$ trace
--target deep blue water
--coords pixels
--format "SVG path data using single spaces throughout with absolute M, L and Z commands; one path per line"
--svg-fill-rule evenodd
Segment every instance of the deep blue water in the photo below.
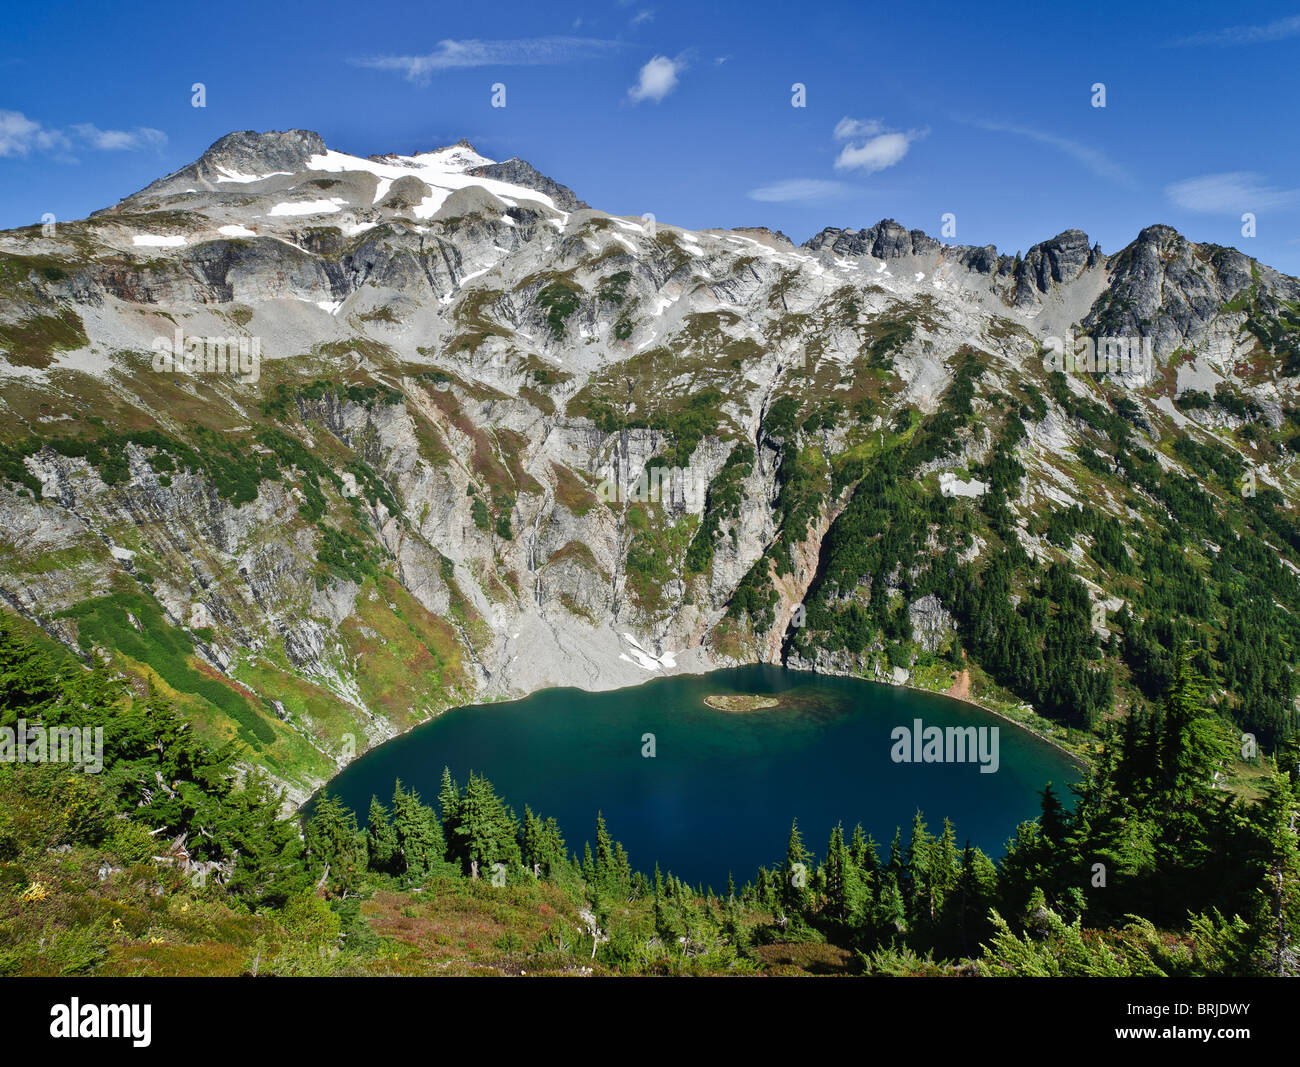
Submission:
M 820 857 L 834 823 L 843 822 L 847 834 L 858 821 L 879 841 L 883 857 L 897 825 L 907 831 L 918 808 L 936 833 L 946 815 L 955 823 L 959 847 L 968 841 L 998 856 L 1018 823 L 1038 815 L 1038 793 L 1049 780 L 1068 804 L 1068 784 L 1079 779 L 1075 765 L 1051 745 L 979 709 L 942 697 L 889 686 L 756 665 L 701 675 L 657 679 L 639 687 L 603 693 L 548 689 L 520 701 L 457 708 L 356 760 L 328 786 L 364 820 L 372 793 L 388 804 L 396 777 L 434 804 L 444 764 L 463 786 L 470 770 L 486 776 L 521 816 L 525 803 L 539 814 L 557 817 L 570 851 L 581 854 L 584 841 L 593 840 L 596 811 L 602 811 L 613 836 L 623 842 L 636 869 L 651 871 L 655 863 L 688 881 L 722 887 L 731 871 L 739 884 L 752 879 L 758 866 L 781 862 L 792 818 L 797 818 L 807 846 Z M 977 763 L 898 763 L 891 760 L 891 730 L 920 718 L 925 725 L 999 727 L 999 770 L 982 774 Z M 776 694 L 782 707 L 732 714 L 707 708 L 704 696 L 725 693 Z M 655 758 L 642 756 L 645 733 L 655 734 Z

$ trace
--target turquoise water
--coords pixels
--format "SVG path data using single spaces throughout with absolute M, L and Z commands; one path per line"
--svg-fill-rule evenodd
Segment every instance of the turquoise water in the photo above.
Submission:
M 1078 780 L 1077 766 L 1052 746 L 976 708 L 942 697 L 873 683 L 753 665 L 702 675 L 657 679 L 639 687 L 596 694 L 568 689 L 542 691 L 520 701 L 457 708 L 356 760 L 329 785 L 363 819 L 372 793 L 388 803 L 396 777 L 434 803 L 444 764 L 463 786 L 470 770 L 484 774 L 521 816 L 525 804 L 558 820 L 571 853 L 593 838 L 596 812 L 602 810 L 612 835 L 623 842 L 636 869 L 651 871 L 655 863 L 690 882 L 723 887 L 730 871 L 740 884 L 782 860 L 792 818 L 797 818 L 807 846 L 820 857 L 836 821 L 848 832 L 857 821 L 879 841 L 883 858 L 896 825 L 907 831 L 918 808 L 936 833 L 946 815 L 956 826 L 959 847 L 968 841 L 998 856 L 1018 823 L 1038 815 L 1038 793 L 1049 780 L 1068 803 L 1067 784 Z M 978 763 L 894 763 L 892 730 L 920 718 L 925 726 L 998 727 L 999 768 L 982 774 Z M 773 709 L 739 713 L 715 711 L 704 704 L 706 695 L 727 693 L 779 695 L 783 704 Z M 654 733 L 655 757 L 642 756 L 644 734 Z

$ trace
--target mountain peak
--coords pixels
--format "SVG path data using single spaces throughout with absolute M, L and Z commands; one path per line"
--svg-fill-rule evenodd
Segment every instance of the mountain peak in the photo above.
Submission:
M 328 149 L 319 133 L 301 128 L 283 131 L 235 131 L 225 135 L 209 146 L 197 160 L 157 180 L 122 202 L 133 201 L 148 194 L 167 193 L 188 184 L 203 186 L 222 181 L 246 182 L 271 174 L 290 174 L 304 170 L 313 156 L 324 154 Z M 120 204 L 106 210 L 111 213 L 121 208 Z
M 870 255 L 878 259 L 889 259 L 915 255 L 922 255 L 936 251 L 941 247 L 939 242 L 920 230 L 909 230 L 892 218 L 887 218 L 866 229 L 856 230 L 828 227 L 804 243 L 804 247 L 812 251 L 825 247 L 837 255 Z
M 256 185 L 257 192 L 278 196 L 281 205 L 272 205 L 274 213 L 301 214 L 294 206 L 293 190 L 304 180 L 319 181 L 318 172 L 367 172 L 380 176 L 380 198 L 388 191 L 389 184 L 408 172 L 420 179 L 438 183 L 438 176 L 457 175 L 489 179 L 547 195 L 558 209 L 569 212 L 589 207 L 568 189 L 517 157 L 500 163 L 482 155 L 468 139 L 407 155 L 392 153 L 363 158 L 331 150 L 318 132 L 294 128 L 285 131 L 234 131 L 215 141 L 194 162 L 149 184 L 146 188 L 98 214 L 156 208 L 166 197 L 236 191 L 242 193 L 253 183 L 270 183 Z M 415 197 L 411 204 L 422 204 L 430 196 L 443 196 L 453 185 Z M 306 209 L 321 202 L 318 195 L 296 197 Z M 436 209 L 436 204 L 427 207 L 426 216 Z M 322 210 L 337 212 L 338 204 Z
M 572 211 L 589 208 L 588 204 L 578 198 L 572 190 L 541 173 L 529 163 L 517 157 L 513 157 L 503 162 L 490 162 L 467 169 L 465 173 L 471 176 L 489 178 L 532 189 L 550 197 L 559 208 L 566 211 Z
M 291 129 L 286 131 L 259 132 L 250 130 L 232 132 L 217 140 L 203 153 L 195 164 L 242 173 L 263 173 L 276 170 L 292 172 L 303 168 L 312 156 L 322 154 L 328 149 L 320 134 L 310 130 Z
M 1174 240 L 1185 240 L 1182 234 L 1173 227 L 1166 224 L 1157 223 L 1143 228 L 1139 233 L 1136 239 L 1138 243 L 1144 243 L 1166 244 Z

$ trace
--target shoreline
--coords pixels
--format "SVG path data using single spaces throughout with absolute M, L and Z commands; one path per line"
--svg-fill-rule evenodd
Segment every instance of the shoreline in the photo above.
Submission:
M 579 686 L 543 687 L 517 696 L 489 698 L 445 707 L 411 728 L 363 751 L 315 788 L 294 810 L 298 811 L 307 806 L 340 774 L 359 759 L 409 735 L 455 709 L 513 703 L 530 698 L 541 692 L 569 689 L 593 693 L 613 693 L 629 689 L 635 689 L 660 679 L 681 677 L 704 678 L 717 671 L 748 667 L 764 667 L 815 676 L 850 678 L 865 683 L 912 691 L 955 701 L 988 713 L 1050 746 L 1082 770 L 1090 769 L 1089 761 L 1033 727 L 1018 721 L 1003 711 L 989 706 L 970 696 L 962 696 L 910 684 L 866 678 L 856 674 L 756 661 L 714 666 L 704 671 L 688 671 L 660 672 L 634 685 L 616 686 L 605 689 L 590 689 Z M 734 714 L 714 707 L 709 709 L 725 714 Z
M 801 673 L 830 677 L 852 678 L 863 682 L 921 693 L 958 702 L 990 714 L 1052 747 L 1084 770 L 1090 769 L 1090 764 L 1087 760 L 1031 726 L 1018 721 L 1003 711 L 989 706 L 970 696 L 961 696 L 948 692 L 929 689 L 911 684 L 865 678 L 855 674 L 769 664 L 760 664 Z
M 897 687 L 944 697 L 982 710 L 1028 733 L 1052 747 L 1075 763 L 1082 769 L 1090 769 L 1090 763 L 1084 758 L 1066 747 L 1054 739 L 1031 727 L 1012 718 L 1003 711 L 983 704 L 974 699 L 926 689 L 904 683 Z
M 1090 769 L 1089 761 L 1064 746 L 1059 742 L 1031 726 L 1018 721 L 1003 711 L 987 705 L 968 695 L 964 696 L 947 691 L 934 690 L 904 682 L 898 683 L 876 679 L 869 679 L 855 674 L 768 664 L 782 669 L 823 676 L 853 678 L 864 682 L 941 697 L 973 707 L 992 715 L 1049 745 L 1083 769 Z

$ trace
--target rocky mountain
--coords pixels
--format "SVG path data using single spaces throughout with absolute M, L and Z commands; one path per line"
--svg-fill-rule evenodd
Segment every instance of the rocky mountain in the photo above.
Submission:
M 452 705 L 518 696 L 545 686 L 615 688 L 667 673 L 764 660 L 945 689 L 954 684 L 1069 725 L 1091 724 L 1099 702 L 1125 709 L 1152 698 L 1176 643 L 1196 643 L 1226 716 L 1269 740 L 1293 733 L 1300 610 L 1297 453 L 1300 443 L 1300 283 L 1245 256 L 1153 225 L 1110 256 L 1072 229 L 1015 256 L 941 242 L 887 219 L 865 230 L 825 229 L 799 247 L 770 230 L 696 231 L 603 213 L 520 159 L 494 163 L 467 144 L 365 159 L 330 150 L 315 132 L 230 133 L 196 161 L 86 220 L 0 233 L 0 530 L 0 596 L 9 611 L 83 657 L 101 656 L 180 705 L 205 734 L 234 741 L 300 798 L 355 755 Z

